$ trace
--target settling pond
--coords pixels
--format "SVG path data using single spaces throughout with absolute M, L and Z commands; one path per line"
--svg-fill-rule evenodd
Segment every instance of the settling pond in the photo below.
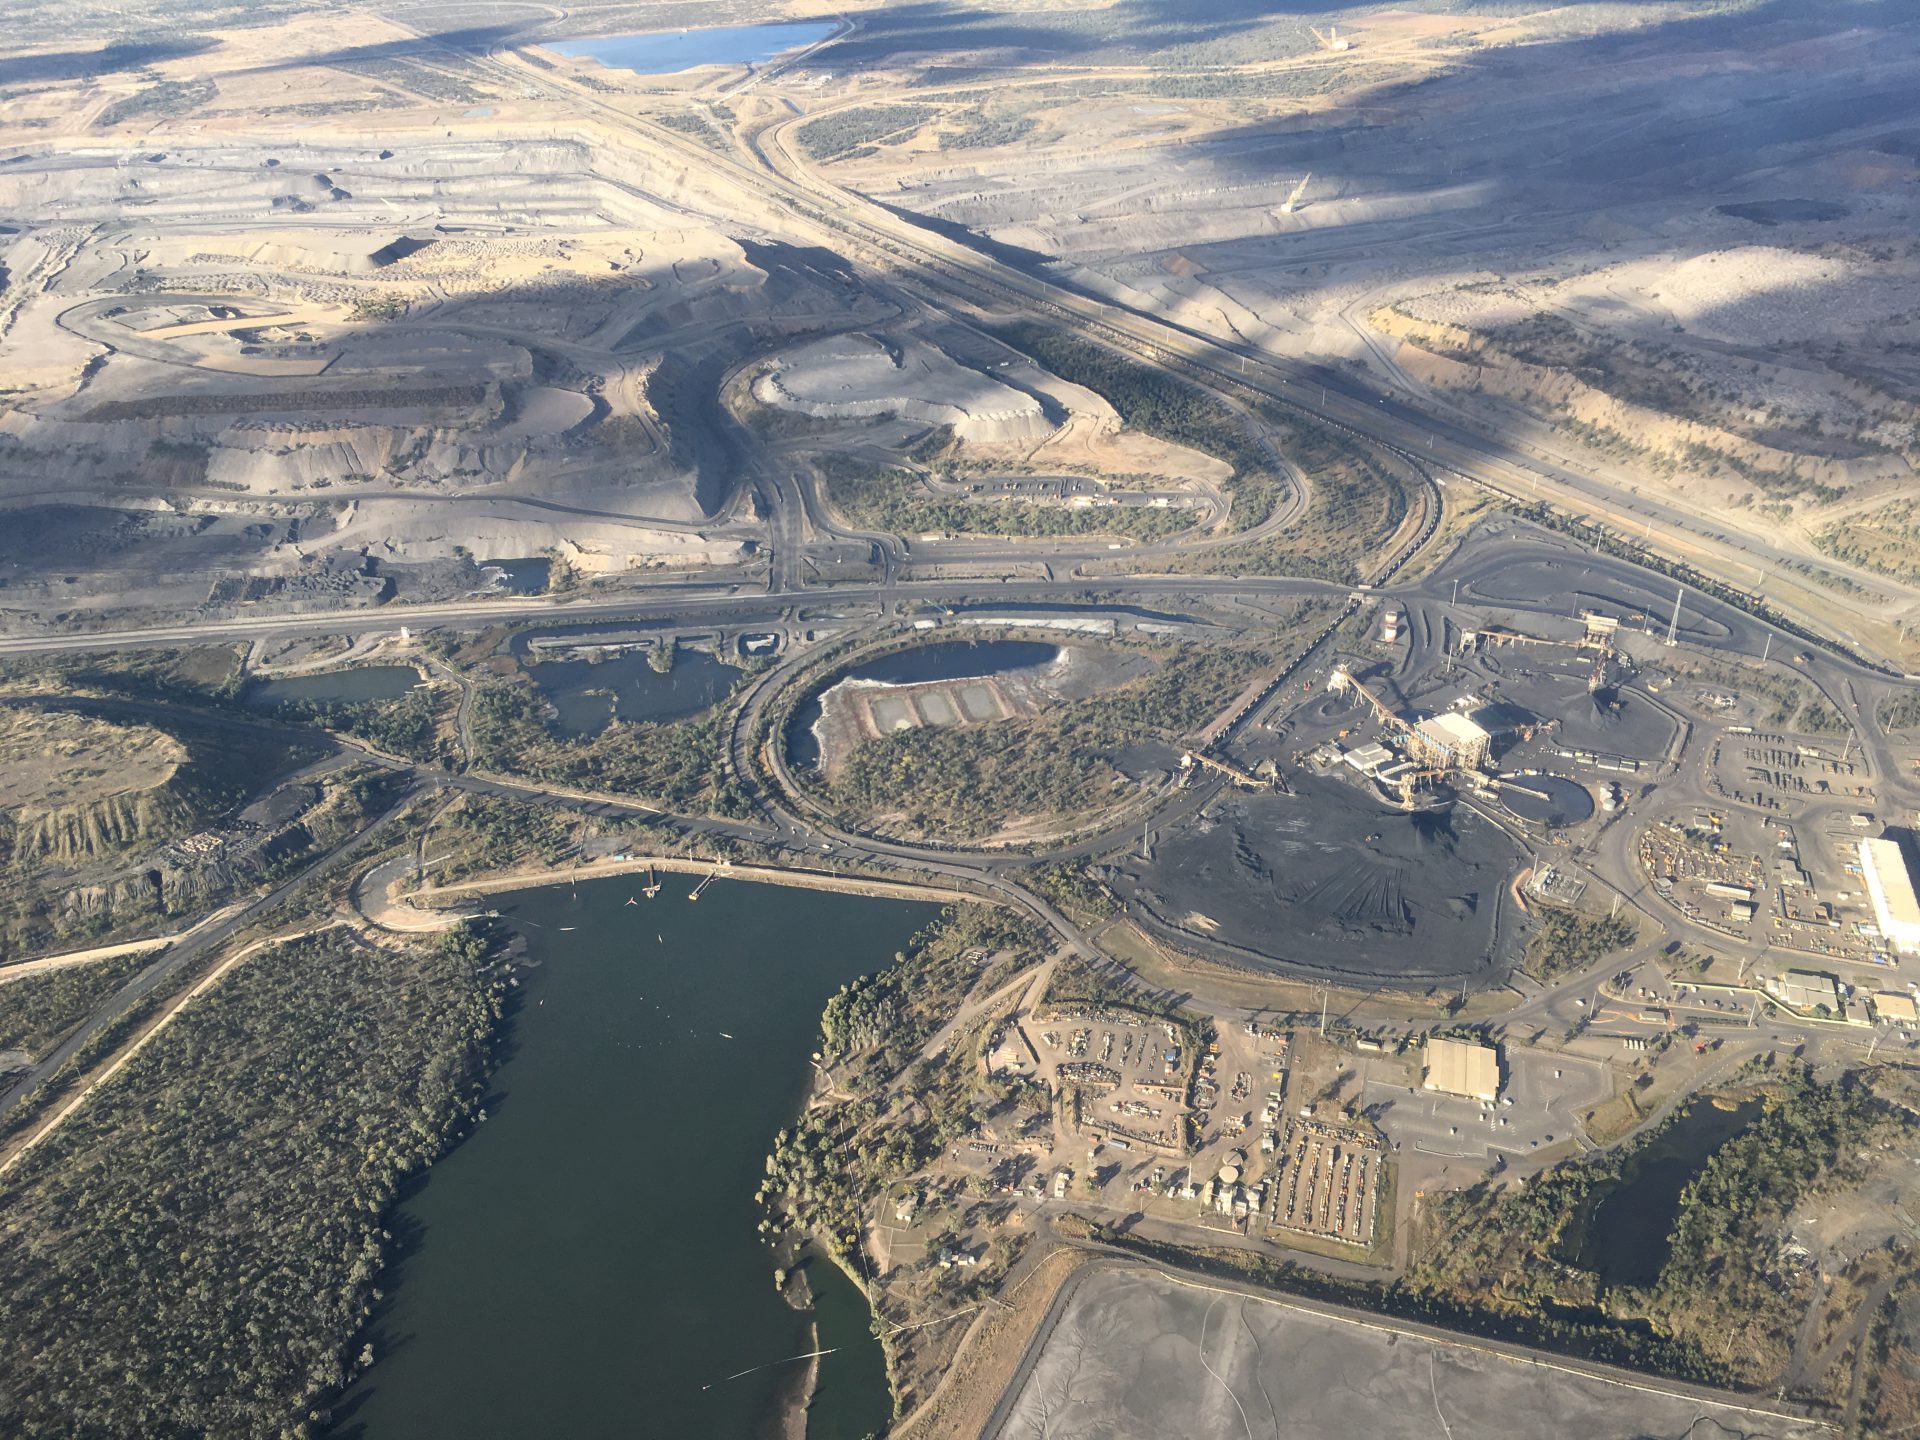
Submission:
M 554 886 L 494 898 L 527 938 L 532 968 L 521 969 L 505 1059 L 495 1075 L 487 1120 L 425 1176 L 391 1227 L 407 1243 L 372 1331 L 376 1363 L 336 1409 L 335 1435 L 380 1440 L 710 1436 L 746 1440 L 778 1435 L 780 1417 L 804 1379 L 812 1328 L 774 1292 L 771 1254 L 757 1239 L 754 1193 L 774 1137 L 803 1104 L 821 1008 L 838 986 L 885 963 L 938 907 L 726 881 L 689 903 L 694 878 L 672 874 L 650 901 L 636 877 Z M 808 1265 L 824 1357 L 807 1428 L 808 1440 L 853 1440 L 884 1428 L 891 1414 L 883 1360 L 858 1288 L 824 1261 Z
M 525 670 L 556 710 L 554 728 L 570 738 L 598 734 L 616 717 L 631 721 L 666 722 L 687 718 L 708 709 L 729 694 L 743 672 L 705 652 L 678 650 L 671 669 L 663 674 L 652 669 L 647 650 L 631 650 L 601 661 L 559 660 L 528 664 Z
M 1628 1162 L 1620 1179 L 1600 1195 L 1585 1226 L 1578 1253 L 1578 1264 L 1597 1273 L 1605 1286 L 1650 1286 L 1656 1281 L 1670 1254 L 1670 1235 L 1679 1210 L 1682 1191 L 1701 1172 L 1716 1152 L 1760 1113 L 1757 1100 L 1727 1111 L 1706 1100 L 1692 1104 L 1673 1124 Z
M 401 665 L 381 665 L 355 668 L 309 675 L 259 679 L 251 684 L 246 693 L 247 704 L 266 707 L 293 702 L 328 704 L 350 704 L 399 698 L 422 684 L 421 676 L 413 667 Z
M 810 45 L 831 35 L 837 26 L 831 22 L 794 22 L 705 28 L 676 32 L 652 32 L 541 42 L 544 49 L 568 56 L 587 56 L 604 65 L 644 75 L 668 74 L 708 65 L 760 64 L 790 50 Z
M 481 566 L 483 573 L 492 572 L 491 587 L 497 591 L 519 595 L 543 594 L 549 587 L 552 563 L 546 556 L 514 559 L 498 559 L 484 562 Z

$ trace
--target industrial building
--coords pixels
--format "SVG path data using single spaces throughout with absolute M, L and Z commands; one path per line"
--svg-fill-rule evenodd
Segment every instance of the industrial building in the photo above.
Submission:
M 1377 743 L 1372 742 L 1351 748 L 1341 756 L 1345 763 L 1362 775 L 1372 778 L 1376 777 L 1384 770 L 1395 763 L 1396 758 L 1391 750 Z
M 1411 731 L 1408 746 L 1411 757 L 1419 763 L 1450 769 L 1477 770 L 1484 766 L 1488 757 L 1491 737 L 1488 731 L 1469 717 L 1455 712 L 1446 712 L 1418 722 Z
M 1816 972 L 1792 970 L 1768 981 L 1768 987 L 1781 1000 L 1794 1009 L 1802 1011 L 1826 1010 L 1835 1014 L 1843 1012 L 1837 982 L 1833 975 Z
M 1500 1083 L 1498 1053 L 1494 1047 L 1473 1042 L 1439 1038 L 1427 1041 L 1423 1085 L 1428 1090 L 1490 1102 L 1497 1097 Z
M 1859 845 L 1860 868 L 1871 900 L 1877 927 L 1888 946 L 1897 951 L 1920 954 L 1920 899 L 1916 898 L 1915 880 L 1900 846 L 1890 839 L 1863 839 Z
M 1900 992 L 1878 992 L 1872 997 L 1874 1010 L 1878 1018 L 1885 1022 L 1910 1025 L 1920 1022 L 1920 1014 L 1912 995 Z

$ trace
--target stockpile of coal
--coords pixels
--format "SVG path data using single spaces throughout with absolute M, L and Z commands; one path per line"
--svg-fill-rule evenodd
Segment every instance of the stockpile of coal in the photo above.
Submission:
M 1493 977 L 1502 965 L 1504 890 L 1519 864 L 1519 853 L 1501 831 L 1461 806 L 1409 815 L 1387 809 L 1339 780 L 1301 776 L 1295 795 L 1231 792 L 1178 830 L 1154 837 L 1152 862 L 1133 856 L 1120 864 L 1114 881 L 1149 925 L 1217 958 L 1252 967 L 1400 984 Z
M 1506 723 L 1553 720 L 1556 724 L 1545 740 L 1554 747 L 1650 760 L 1663 758 L 1675 736 L 1675 723 L 1645 695 L 1632 687 L 1589 689 L 1583 666 L 1520 668 L 1508 660 L 1501 673 L 1499 687 L 1502 703 L 1498 709 Z

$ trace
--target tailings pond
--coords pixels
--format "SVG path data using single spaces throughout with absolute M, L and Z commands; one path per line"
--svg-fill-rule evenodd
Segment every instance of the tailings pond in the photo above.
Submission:
M 421 675 L 411 666 L 385 665 L 363 667 L 308 675 L 261 679 L 254 682 L 246 692 L 247 704 L 259 706 L 273 706 L 293 702 L 324 704 L 352 704 L 399 698 L 422 684 Z
M 937 643 L 919 646 L 876 659 L 849 670 L 841 677 L 887 684 L 915 684 L 1003 675 L 1025 669 L 1042 669 L 1059 656 L 1060 647 L 1042 642 L 1018 641 L 990 641 L 974 643 L 961 641 Z
M 777 1295 L 753 1197 L 774 1137 L 804 1102 L 821 1009 L 838 986 L 882 966 L 938 908 L 722 880 L 689 903 L 694 877 L 668 875 L 657 898 L 641 896 L 641 880 L 618 878 L 494 897 L 527 938 L 529 954 L 483 1124 L 426 1175 L 391 1225 L 405 1247 L 372 1330 L 376 1363 L 336 1409 L 336 1435 L 381 1440 L 708 1436 L 742 1440 L 777 1435 L 781 1414 L 805 1379 L 807 1351 L 827 1348 L 807 1426 L 809 1440 L 853 1440 L 884 1428 L 891 1412 L 882 1359 L 857 1288 L 822 1261 L 809 1264 L 820 1334 Z
M 1584 1229 L 1577 1263 L 1598 1273 L 1604 1286 L 1649 1286 L 1655 1283 L 1670 1254 L 1670 1237 L 1685 1187 L 1702 1171 L 1715 1153 L 1760 1113 L 1758 1101 L 1729 1110 L 1703 1100 L 1696 1103 L 1628 1161 L 1619 1180 L 1601 1194 Z
M 646 75 L 667 74 L 707 65 L 759 64 L 830 36 L 837 26 L 830 22 L 796 22 L 706 28 L 675 32 L 654 32 L 541 42 L 544 48 L 566 56 L 587 56 L 604 65 Z
M 905 685 L 1002 676 L 1045 669 L 1061 657 L 1061 647 L 1041 642 L 1003 641 L 941 642 L 914 647 L 869 661 L 833 676 L 833 686 L 848 680 L 887 685 Z M 823 697 L 829 684 L 798 705 L 788 729 L 788 753 L 795 764 L 817 769 L 822 759 L 817 727 L 823 715 Z
M 519 595 L 544 594 L 550 585 L 551 560 L 543 556 L 516 559 L 498 559 L 485 562 L 481 568 L 490 578 L 490 586 L 497 591 Z

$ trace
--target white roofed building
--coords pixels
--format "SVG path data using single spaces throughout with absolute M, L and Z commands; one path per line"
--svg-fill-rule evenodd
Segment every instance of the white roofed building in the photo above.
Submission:
M 1920 898 L 1916 898 L 1915 880 L 1902 849 L 1896 842 L 1886 839 L 1863 839 L 1859 845 L 1860 866 L 1881 936 L 1892 949 L 1908 953 L 1920 953 Z
M 1434 1037 L 1425 1046 L 1425 1070 L 1423 1085 L 1428 1090 L 1491 1102 L 1497 1097 L 1500 1083 L 1498 1053 L 1494 1047 L 1473 1042 Z
M 1408 748 L 1413 758 L 1419 762 L 1460 769 L 1480 769 L 1488 758 L 1491 736 L 1486 729 L 1465 715 L 1449 711 L 1420 721 L 1413 727 Z

